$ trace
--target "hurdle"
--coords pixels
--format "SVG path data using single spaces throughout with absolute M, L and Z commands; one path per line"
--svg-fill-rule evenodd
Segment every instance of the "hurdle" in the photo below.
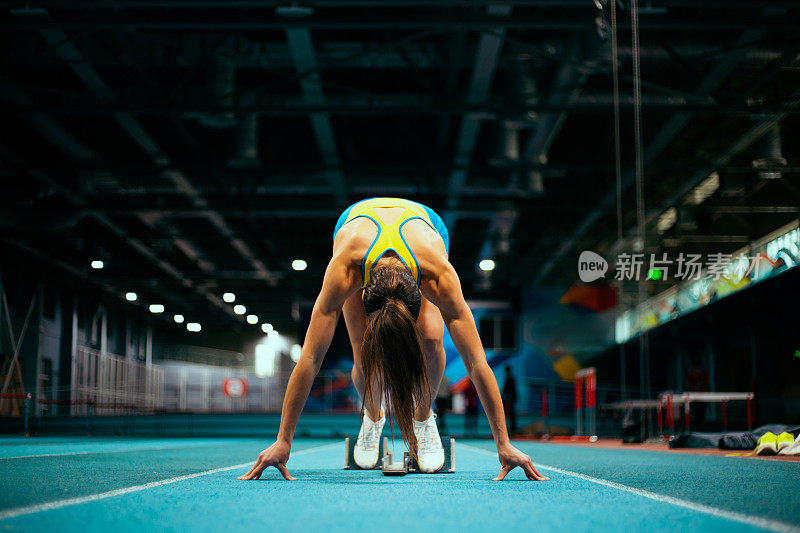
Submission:
M 668 391 L 659 395 L 659 401 L 665 406 L 666 416 L 666 425 L 674 435 L 675 424 L 674 419 L 674 410 L 682 405 L 684 418 L 684 430 L 689 432 L 691 421 L 691 402 L 708 403 L 721 403 L 723 430 L 728 431 L 728 419 L 727 404 L 731 401 L 746 401 L 747 428 L 752 430 L 752 402 L 754 398 L 754 393 L 750 392 L 688 392 L 676 394 Z
M 576 435 L 584 435 L 584 420 L 586 423 L 586 431 L 589 436 L 595 435 L 596 431 L 596 370 L 593 366 L 576 371 L 574 380 L 575 398 Z M 585 390 L 585 403 L 584 400 L 584 388 Z

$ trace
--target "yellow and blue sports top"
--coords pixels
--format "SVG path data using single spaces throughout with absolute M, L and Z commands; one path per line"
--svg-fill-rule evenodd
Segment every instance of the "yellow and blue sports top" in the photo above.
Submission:
M 374 222 L 378 229 L 378 234 L 368 249 L 362 262 L 363 286 L 368 283 L 375 263 L 388 251 L 393 250 L 408 269 L 418 285 L 420 281 L 420 270 L 418 261 L 402 235 L 402 226 L 411 220 L 421 219 L 442 237 L 447 252 L 449 253 L 449 237 L 447 229 L 441 217 L 433 210 L 422 204 L 405 199 L 381 197 L 364 200 L 356 203 L 347 208 L 338 219 L 334 232 L 334 239 L 340 228 L 352 220 L 360 217 L 368 218 Z M 406 210 L 391 224 L 384 222 L 377 214 L 375 210 L 381 208 L 396 208 L 401 207 Z

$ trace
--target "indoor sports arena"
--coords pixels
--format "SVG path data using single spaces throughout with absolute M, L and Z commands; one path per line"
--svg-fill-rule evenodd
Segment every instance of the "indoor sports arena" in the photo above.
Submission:
M 0 0 L 0 530 L 12 532 L 348 532 L 365 528 L 395 532 L 732 532 L 800 530 L 800 1 L 778 0 Z

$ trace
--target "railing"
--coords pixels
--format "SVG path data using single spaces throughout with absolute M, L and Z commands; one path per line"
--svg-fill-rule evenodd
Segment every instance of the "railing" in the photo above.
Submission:
M 280 412 L 291 370 L 285 367 L 271 376 L 259 377 L 242 369 L 218 367 L 203 365 L 164 362 L 161 367 L 164 374 L 163 409 L 167 412 L 216 413 L 253 413 Z M 353 387 L 349 374 L 337 371 L 321 371 L 314 380 L 305 408 L 305 412 L 357 412 L 360 406 L 357 394 Z
M 156 364 L 168 361 L 176 361 L 231 368 L 253 368 L 253 356 L 248 357 L 241 352 L 199 346 L 178 344 L 156 344 L 153 349 Z
M 617 403 L 623 400 L 640 400 L 639 391 L 630 389 L 624 390 L 620 385 L 604 383 L 593 384 L 593 401 L 589 402 L 587 397 L 588 391 L 584 388 L 581 398 L 581 404 L 577 405 L 576 381 L 530 378 L 520 379 L 519 400 L 518 406 L 520 414 L 526 414 L 542 421 L 541 432 L 549 435 L 556 425 L 572 434 L 603 435 L 619 433 L 620 419 L 615 413 L 607 411 L 604 406 Z
M 86 415 L 89 409 L 94 409 L 96 415 L 119 414 L 133 411 L 138 412 L 150 412 L 163 409 L 163 374 L 161 368 L 154 365 L 148 366 L 139 361 L 131 360 L 115 354 L 105 353 L 79 345 L 74 362 L 73 384 L 67 396 L 57 389 L 50 405 L 69 405 L 71 415 Z M 47 406 L 48 391 L 38 391 L 39 402 Z M 65 396 L 70 399 L 67 403 Z

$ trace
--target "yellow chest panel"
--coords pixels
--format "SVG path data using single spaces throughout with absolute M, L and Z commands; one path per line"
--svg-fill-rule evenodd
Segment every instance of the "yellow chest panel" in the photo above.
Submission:
M 374 198 L 357 203 L 351 210 L 344 223 L 345 224 L 356 218 L 362 217 L 371 219 L 378 227 L 378 234 L 367 251 L 362 263 L 363 281 L 364 287 L 369 280 L 373 266 L 388 250 L 395 252 L 408 269 L 419 285 L 420 271 L 418 261 L 403 237 L 401 231 L 404 224 L 413 219 L 421 219 L 429 225 L 435 231 L 434 225 L 425 209 L 417 203 L 408 200 L 396 198 Z M 385 223 L 376 212 L 376 209 L 385 208 L 397 208 L 400 207 L 405 209 L 392 224 Z

